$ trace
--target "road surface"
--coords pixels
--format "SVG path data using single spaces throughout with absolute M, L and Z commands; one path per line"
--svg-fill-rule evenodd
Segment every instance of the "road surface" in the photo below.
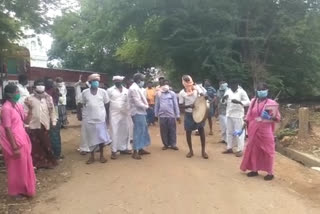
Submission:
M 162 147 L 158 127 L 151 127 L 150 132 L 152 139 L 152 144 L 148 149 L 152 154 L 148 156 L 144 156 L 142 160 L 134 160 L 129 156 L 122 156 L 117 160 L 110 160 L 110 149 L 108 148 L 108 161 L 105 165 L 97 162 L 92 165 L 85 165 L 86 157 L 80 155 L 75 151 L 80 140 L 80 127 L 63 130 L 64 148 L 65 159 L 63 164 L 70 165 L 71 172 L 65 172 L 70 175 L 68 181 L 60 184 L 47 184 L 56 186 L 48 192 L 41 191 L 35 199 L 31 214 L 105 214 L 109 213 L 118 214 L 126 213 L 143 214 L 211 214 L 215 213 L 250 214 L 290 213 L 305 214 L 320 214 L 320 173 L 311 170 L 277 153 L 275 171 L 275 180 L 267 182 L 261 176 L 254 178 L 247 178 L 239 169 L 241 159 L 234 156 L 221 154 L 224 146 L 217 143 L 219 139 L 216 123 L 215 135 L 207 138 L 207 144 L 209 159 L 205 160 L 200 157 L 200 142 L 197 136 L 193 136 L 195 155 L 192 159 L 186 159 L 187 149 L 182 124 L 178 129 L 178 145 L 181 151 L 161 151 Z

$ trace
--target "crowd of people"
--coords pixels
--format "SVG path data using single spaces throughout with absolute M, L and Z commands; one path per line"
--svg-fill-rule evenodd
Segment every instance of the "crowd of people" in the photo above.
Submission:
M 248 172 L 247 177 L 258 176 L 259 171 L 267 172 L 265 180 L 273 180 L 273 165 L 275 152 L 274 131 L 276 122 L 281 121 L 277 103 L 273 100 L 268 98 L 268 86 L 263 83 L 259 84 L 256 90 L 256 96 L 250 101 L 246 92 L 237 81 L 231 80 L 229 84 L 225 81 L 220 81 L 217 91 L 213 86 L 210 80 L 205 80 L 200 84 L 195 83 L 189 74 L 182 77 L 183 88 L 179 93 L 175 93 L 170 86 L 170 82 L 163 77 L 159 78 L 159 85 L 155 87 L 154 83 L 150 81 L 145 84 L 145 75 L 137 73 L 124 84 L 125 76 L 114 76 L 112 80 L 114 85 L 107 89 L 100 87 L 100 74 L 93 74 L 88 77 L 86 84 L 87 89 L 81 90 L 81 76 L 75 86 L 75 98 L 77 106 L 77 116 L 81 123 L 81 142 L 79 146 L 80 154 L 85 155 L 90 154 L 86 164 L 92 164 L 96 161 L 95 153 L 99 152 L 99 163 L 106 163 L 107 159 L 104 153 L 104 147 L 111 144 L 111 159 L 115 160 L 119 155 L 130 155 L 137 160 L 151 153 L 146 149 L 151 143 L 148 127 L 159 123 L 160 134 L 163 145 L 162 150 L 179 150 L 177 143 L 177 123 L 181 123 L 181 114 L 180 110 L 184 112 L 184 126 L 187 144 L 189 149 L 186 157 L 191 159 L 194 155 L 192 141 L 192 135 L 195 131 L 200 138 L 201 144 L 201 154 L 204 159 L 209 159 L 206 149 L 206 136 L 204 127 L 207 119 L 209 126 L 209 135 L 213 135 L 213 117 L 218 118 L 221 131 L 221 143 L 227 144 L 223 154 L 233 154 L 237 157 L 243 157 L 240 169 Z M 19 85 L 9 84 L 4 88 L 4 97 L 1 112 L 0 137 L 0 143 L 4 156 L 7 170 L 9 195 L 16 197 L 32 197 L 36 191 L 36 180 L 34 168 L 55 168 L 63 157 L 61 150 L 61 142 L 60 129 L 68 125 L 66 106 L 66 86 L 62 78 L 53 79 L 47 78 L 34 81 L 31 95 L 27 88 L 28 81 L 26 75 L 19 75 Z M 209 108 L 208 118 L 200 123 L 195 122 L 192 114 L 194 110 L 197 98 L 203 96 L 207 100 Z M 245 148 L 245 137 L 249 137 Z

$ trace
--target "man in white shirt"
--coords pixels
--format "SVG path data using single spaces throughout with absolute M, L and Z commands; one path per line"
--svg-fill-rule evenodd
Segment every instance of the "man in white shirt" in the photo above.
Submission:
M 248 96 L 246 92 L 239 86 L 238 82 L 234 80 L 230 82 L 230 87 L 225 93 L 223 100 L 223 102 L 227 102 L 226 117 L 227 115 L 227 149 L 222 153 L 227 154 L 233 154 L 233 143 L 236 142 L 237 146 L 237 152 L 234 154 L 238 157 L 241 157 L 243 154 L 245 135 L 243 127 L 244 123 L 244 114 L 245 112 L 244 107 L 250 106 L 250 101 Z
M 107 90 L 108 95 L 110 99 L 110 103 L 109 112 L 110 120 L 109 120 L 111 128 L 112 146 L 112 152 L 111 159 L 117 159 L 117 152 L 121 151 L 120 154 L 132 154 L 131 150 L 130 139 L 130 122 L 131 118 L 129 110 L 128 89 L 122 86 L 122 82 L 124 78 L 123 76 L 114 76 L 113 78 L 114 86 L 113 86 Z
M 30 94 L 27 88 L 28 84 L 28 80 L 27 75 L 23 74 L 19 75 L 18 78 L 19 84 L 18 82 L 17 86 L 21 97 L 18 102 L 19 103 L 23 105 L 25 105 L 24 103 L 26 98 L 30 96 Z
M 108 108 L 109 98 L 107 92 L 103 89 L 99 88 L 100 76 L 99 74 L 92 74 L 87 78 L 90 84 L 90 88 L 83 91 L 82 94 L 82 98 L 81 102 L 78 106 L 78 118 L 82 123 L 81 133 L 82 139 L 80 150 L 83 151 L 91 152 L 91 156 L 87 162 L 87 164 L 92 164 L 95 160 L 94 155 L 95 151 L 99 150 L 100 154 L 100 162 L 104 164 L 107 160 L 103 154 L 103 150 L 104 146 L 110 144 L 111 140 L 109 135 L 107 131 Z
M 146 97 L 141 89 L 144 85 L 144 75 L 138 73 L 133 76 L 134 82 L 130 87 L 128 95 L 129 99 L 131 114 L 134 126 L 133 135 L 133 146 L 134 152 L 132 158 L 137 160 L 141 159 L 141 155 L 151 154 L 143 149 L 149 145 L 150 145 L 150 136 L 148 131 L 148 127 L 146 119 L 146 115 L 147 115 L 146 111 L 149 107 Z

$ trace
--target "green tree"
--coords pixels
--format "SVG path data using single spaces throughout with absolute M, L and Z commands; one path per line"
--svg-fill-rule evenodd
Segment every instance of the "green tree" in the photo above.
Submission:
M 22 28 L 28 29 L 29 27 L 37 32 L 40 32 L 44 30 L 48 27 L 50 19 L 46 15 L 50 7 L 54 6 L 59 0 L 14 0 L 1 0 L 0 5 L 0 56 L 5 54 L 13 48 L 15 43 L 24 36 Z

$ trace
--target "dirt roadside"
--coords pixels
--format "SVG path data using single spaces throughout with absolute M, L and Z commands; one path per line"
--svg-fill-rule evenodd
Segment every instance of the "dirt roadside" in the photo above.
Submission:
M 218 135 L 207 137 L 209 160 L 200 159 L 200 145 L 198 137 L 194 137 L 194 148 L 197 156 L 191 159 L 184 158 L 187 151 L 182 124 L 178 129 L 178 139 L 180 151 L 162 151 L 158 127 L 151 127 L 152 145 L 149 150 L 153 153 L 140 161 L 136 161 L 127 156 L 122 156 L 116 161 L 109 160 L 107 164 L 96 163 L 90 166 L 85 164 L 86 158 L 75 152 L 80 139 L 80 128 L 74 127 L 63 131 L 64 153 L 66 157 L 58 169 L 38 172 L 38 177 L 40 184 L 39 194 L 31 201 L 16 203 L 6 201 L 6 207 L 10 206 L 8 213 L 56 214 L 54 213 L 68 214 L 140 213 L 148 214 L 153 213 L 199 213 L 203 214 L 222 213 L 320 213 L 320 174 L 302 166 L 280 155 L 276 159 L 276 180 L 269 182 L 265 182 L 262 176 L 250 179 L 239 171 L 240 159 L 230 155 L 222 155 L 223 145 L 217 143 Z M 1 189 L 3 189 L 3 179 L 0 174 Z M 215 133 L 218 133 L 216 124 Z

